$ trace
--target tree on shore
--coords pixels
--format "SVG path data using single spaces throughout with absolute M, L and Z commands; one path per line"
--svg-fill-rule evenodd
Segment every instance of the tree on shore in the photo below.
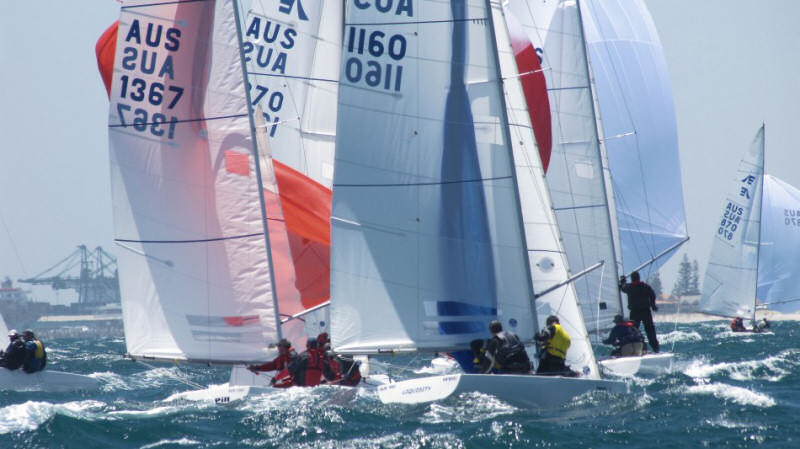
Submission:
M 679 265 L 678 274 L 671 294 L 678 296 L 691 295 L 692 290 L 691 286 L 692 278 L 692 265 L 689 261 L 688 257 L 685 253 Z
M 656 271 L 648 277 L 646 281 L 652 288 L 657 296 L 660 297 L 663 292 L 663 288 L 662 283 L 660 279 L 660 275 L 658 271 Z

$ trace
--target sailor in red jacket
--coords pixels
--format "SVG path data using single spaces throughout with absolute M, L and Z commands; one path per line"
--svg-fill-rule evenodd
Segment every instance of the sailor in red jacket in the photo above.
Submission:
M 288 368 L 291 362 L 298 357 L 297 353 L 292 347 L 289 341 L 284 338 L 279 341 L 277 345 L 279 356 L 272 361 L 259 365 L 251 365 L 246 368 L 257 374 L 262 371 L 278 371 L 271 381 L 272 386 L 279 388 L 285 388 L 293 385 L 293 380 L 289 372 Z
M 294 384 L 298 386 L 315 386 L 320 385 L 323 374 L 329 382 L 335 378 L 335 374 L 331 369 L 330 365 L 323 355 L 322 352 L 318 346 L 316 338 L 310 338 L 307 343 L 307 351 L 302 353 L 289 363 L 288 370 L 294 380 Z

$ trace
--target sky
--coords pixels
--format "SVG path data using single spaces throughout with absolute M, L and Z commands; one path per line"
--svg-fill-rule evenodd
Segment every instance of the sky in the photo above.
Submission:
M 119 15 L 119 4 L 114 0 L 83 0 L 79 8 L 72 2 L 17 2 L 0 12 L 0 276 L 15 279 L 36 276 L 72 253 L 82 243 L 91 249 L 100 246 L 114 254 L 107 134 L 108 100 L 97 70 L 94 49 L 97 38 Z M 680 258 L 685 253 L 704 269 L 723 202 L 741 156 L 764 121 L 766 125 L 766 172 L 800 187 L 800 159 L 797 155 L 800 128 L 800 33 L 795 20 L 800 16 L 800 0 L 645 0 L 658 30 L 666 55 L 676 108 L 683 186 L 690 240 L 660 272 L 665 289 L 671 290 Z M 35 299 L 64 303 L 75 299 L 71 292 L 37 288 L 33 290 Z

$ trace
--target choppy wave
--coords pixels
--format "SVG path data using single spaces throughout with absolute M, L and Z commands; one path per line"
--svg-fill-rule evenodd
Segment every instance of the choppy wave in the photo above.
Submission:
M 702 339 L 701 335 L 696 331 L 689 331 L 678 330 L 659 335 L 658 339 L 662 346 L 663 345 L 673 344 L 679 342 L 692 342 L 701 341 Z
M 34 430 L 57 414 L 91 420 L 96 419 L 96 412 L 106 405 L 102 402 L 91 400 L 70 402 L 62 404 L 54 404 L 46 402 L 31 401 L 7 406 L 0 409 L 0 434 L 29 430 Z
M 695 359 L 682 371 L 687 375 L 694 378 L 709 378 L 716 375 L 723 375 L 738 381 L 766 380 L 772 382 L 777 382 L 783 379 L 793 371 L 798 365 L 795 351 L 790 350 L 759 360 L 745 360 L 730 362 L 709 363 L 708 359 L 704 358 Z
M 689 394 L 710 395 L 727 401 L 731 401 L 741 405 L 755 406 L 760 407 L 772 407 L 777 403 L 769 395 L 745 388 L 721 383 L 707 382 L 709 383 L 702 382 L 697 385 L 689 386 L 686 389 Z

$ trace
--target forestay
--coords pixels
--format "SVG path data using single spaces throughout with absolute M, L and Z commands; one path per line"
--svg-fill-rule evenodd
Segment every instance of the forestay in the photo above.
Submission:
M 688 239 L 682 189 L 675 113 L 665 56 L 653 22 L 642 0 L 580 0 L 583 22 L 600 115 L 613 192 L 613 199 L 623 272 L 627 274 L 657 257 L 644 274 L 654 271 L 670 258 L 659 255 L 671 249 L 670 256 L 681 243 Z
M 538 105 L 526 100 L 532 93 L 527 90 L 536 88 L 536 78 L 542 76 L 541 72 L 531 71 L 530 58 L 535 58 L 535 51 L 524 31 L 510 11 L 504 11 L 499 1 L 492 3 L 497 44 L 518 186 L 533 289 L 537 294 L 568 279 L 569 269 L 544 175 L 543 162 L 537 147 L 543 143 L 543 139 L 535 139 L 531 122 L 543 114 L 539 109 L 529 113 L 528 108 L 547 107 L 545 113 L 549 117 L 549 107 L 546 102 Z M 567 365 L 596 378 L 598 374 L 591 346 L 574 287 L 569 283 L 560 288 L 537 298 L 536 309 L 540 328 L 544 327 L 546 318 L 550 315 L 558 316 L 561 324 L 571 337 L 571 345 L 567 355 Z
M 800 190 L 770 175 L 764 175 L 764 196 L 763 197 L 760 246 L 758 269 L 758 287 L 756 296 L 760 302 L 766 304 L 769 309 L 787 313 L 800 310 L 800 270 L 798 266 L 797 248 L 800 247 Z
M 764 130 L 763 125 L 739 164 L 731 186 L 715 232 L 709 260 L 704 279 L 700 307 L 704 313 L 732 317 L 738 316 L 755 319 L 755 295 L 759 258 L 758 251 L 761 226 L 762 189 L 764 158 Z
M 496 317 L 524 340 L 531 340 L 535 331 L 531 288 L 512 158 L 488 3 L 483 0 L 440 2 L 428 0 L 396 2 L 388 10 L 379 3 L 347 2 L 337 132 L 332 229 L 332 333 L 335 350 L 347 353 L 370 353 L 393 350 L 466 350 L 471 339 L 487 337 L 487 323 Z
M 240 361 L 264 360 L 268 346 L 280 337 L 271 278 L 263 208 L 253 146 L 233 1 L 158 2 L 137 0 L 122 5 L 109 119 L 111 173 L 116 237 L 127 351 L 134 356 L 184 360 Z
M 603 173 L 603 160 L 600 147 L 579 9 L 574 1 L 554 1 L 550 2 L 511 0 L 508 9 L 539 53 L 549 92 L 553 132 L 552 153 L 546 178 L 571 270 L 577 273 L 604 260 L 604 267 L 588 274 L 574 283 L 589 333 L 593 338 L 605 338 L 600 333 L 613 326 L 613 316 L 622 312 L 622 304 L 617 285 L 617 270 L 611 219 Z

